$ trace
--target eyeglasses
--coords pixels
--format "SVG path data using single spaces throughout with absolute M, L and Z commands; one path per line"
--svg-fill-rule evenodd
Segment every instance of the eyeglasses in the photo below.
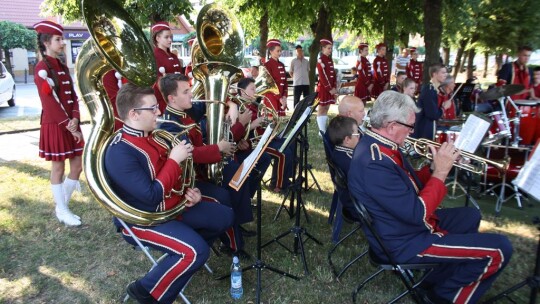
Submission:
M 144 107 L 134 108 L 131 110 L 144 110 L 153 111 L 151 112 L 156 113 L 159 108 L 158 104 L 156 104 L 150 107 Z
M 351 136 L 359 136 L 362 134 L 358 133 L 352 133 Z
M 413 131 L 415 127 L 415 123 L 411 125 L 409 124 L 404 123 L 399 121 L 393 121 L 403 126 L 407 127 L 412 131 Z

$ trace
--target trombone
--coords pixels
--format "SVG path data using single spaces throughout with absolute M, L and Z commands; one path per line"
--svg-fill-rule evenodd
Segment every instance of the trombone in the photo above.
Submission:
M 484 174 L 487 170 L 488 165 L 493 166 L 498 172 L 501 177 L 508 169 L 510 162 L 510 158 L 508 157 L 499 162 L 487 159 L 466 151 L 458 150 L 461 157 L 472 160 L 474 163 L 462 163 L 457 160 L 454 162 L 454 166 L 465 170 L 475 174 Z M 404 151 L 409 153 L 414 152 L 430 160 L 433 160 L 433 156 L 429 149 L 430 145 L 438 149 L 442 145 L 436 142 L 422 138 L 418 139 L 410 137 L 405 138 L 405 144 Z

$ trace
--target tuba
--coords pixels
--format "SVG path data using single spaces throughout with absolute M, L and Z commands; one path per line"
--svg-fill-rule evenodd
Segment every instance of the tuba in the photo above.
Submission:
M 114 1 L 82 0 L 82 11 L 84 20 L 92 37 L 84 43 L 77 58 L 75 66 L 75 77 L 77 81 L 77 89 L 89 112 L 92 120 L 92 128 L 83 153 L 83 166 L 90 190 L 99 203 L 115 216 L 133 224 L 142 225 L 152 225 L 170 220 L 182 212 L 185 206 L 186 200 L 169 210 L 154 212 L 148 212 L 134 208 L 120 199 L 109 186 L 104 166 L 104 159 L 105 151 L 114 137 L 114 117 L 111 104 L 103 87 L 102 81 L 103 75 L 111 69 L 115 69 L 132 83 L 142 86 L 151 86 L 155 81 L 155 63 L 151 46 L 142 31 L 131 17 Z M 159 137 L 165 141 L 172 140 L 171 135 L 160 132 Z M 190 187 L 195 179 L 186 175 L 186 179 L 191 181 Z M 188 165 L 183 164 L 185 170 L 189 171 Z M 179 193 L 183 189 L 177 189 Z
M 201 61 L 197 53 L 198 62 L 193 62 L 193 77 L 200 82 L 204 88 L 205 98 L 210 102 L 206 102 L 207 128 L 207 145 L 216 144 L 226 136 L 223 123 L 225 116 L 225 104 L 230 84 L 243 76 L 242 72 L 237 66 L 243 61 L 244 37 L 240 23 L 232 13 L 216 4 L 208 4 L 203 7 L 198 15 L 196 24 L 197 32 L 197 41 L 201 51 L 207 61 Z M 208 165 L 208 178 L 216 183 L 221 184 L 223 177 L 223 162 Z

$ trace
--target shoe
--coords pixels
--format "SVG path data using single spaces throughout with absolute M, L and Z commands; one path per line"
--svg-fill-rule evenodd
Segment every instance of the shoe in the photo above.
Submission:
M 153 298 L 142 286 L 138 280 L 134 281 L 128 285 L 127 289 L 127 293 L 129 297 L 135 300 L 140 304 L 158 304 L 158 301 Z
M 257 235 L 257 233 L 256 232 L 252 230 L 248 230 L 243 227 L 240 224 L 239 226 L 240 230 L 243 236 L 248 237 L 253 237 Z
M 60 208 L 57 207 L 55 210 L 56 216 L 59 221 L 67 226 L 71 226 L 71 227 L 75 226 L 79 226 L 81 225 L 81 221 L 72 213 L 68 210 Z

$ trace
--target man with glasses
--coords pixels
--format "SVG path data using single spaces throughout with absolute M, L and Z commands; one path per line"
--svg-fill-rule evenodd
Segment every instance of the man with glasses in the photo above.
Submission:
M 446 194 L 445 180 L 459 154 L 452 142 L 442 144 L 438 150 L 430 146 L 433 157 L 433 170 L 431 174 L 426 170 L 418 176 L 400 150 L 407 136 L 411 134 L 415 124 L 415 115 L 419 110 L 409 96 L 391 91 L 385 91 L 377 99 L 370 113 L 371 130 L 366 131 L 353 153 L 351 167 L 359 169 L 349 171 L 348 178 L 349 190 L 356 201 L 363 203 L 373 220 L 374 227 L 385 245 L 397 263 L 437 263 L 441 264 L 426 278 L 421 291 L 426 303 L 477 303 L 507 264 L 512 254 L 512 247 L 508 239 L 502 235 L 478 232 L 481 217 L 478 209 L 466 207 L 438 209 Z M 385 260 L 385 255 L 368 229 L 364 228 L 370 247 L 374 254 Z
M 172 191 L 180 189 L 183 183 L 182 176 L 183 168 L 180 164 L 191 155 L 193 147 L 184 140 L 169 150 L 153 138 L 152 133 L 156 127 L 157 117 L 161 114 L 152 87 L 138 87 L 129 83 L 122 86 L 117 97 L 117 107 L 120 118 L 124 121 L 124 125 L 105 152 L 105 170 L 115 194 L 127 204 L 137 209 L 149 212 L 171 210 L 186 198 L 185 210 L 181 215 L 169 221 L 151 226 L 141 226 L 128 223 L 134 233 L 144 245 L 167 253 L 167 258 L 160 260 L 156 266 L 142 278 L 129 284 L 126 292 L 139 303 L 173 303 L 179 293 L 195 272 L 204 265 L 209 256 L 209 245 L 233 223 L 233 210 L 227 206 L 201 201 L 201 192 L 196 188 L 187 188 L 182 195 Z M 135 246 L 134 241 L 115 218 L 115 224 L 127 242 Z

